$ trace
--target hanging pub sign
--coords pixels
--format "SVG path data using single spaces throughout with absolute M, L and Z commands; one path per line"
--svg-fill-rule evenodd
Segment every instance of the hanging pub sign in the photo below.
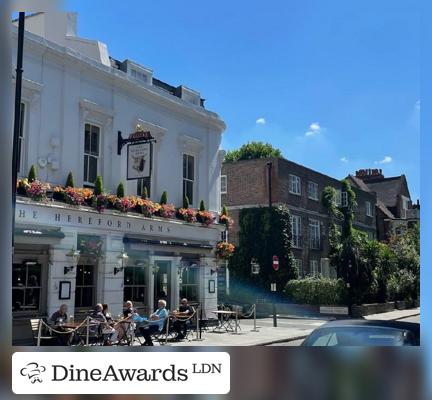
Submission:
M 118 133 L 117 154 L 121 155 L 122 147 L 126 144 L 128 144 L 127 149 L 127 180 L 133 180 L 150 177 L 152 168 L 152 144 L 157 141 L 151 136 L 150 131 L 144 131 L 140 125 L 137 125 L 135 132 L 130 134 L 127 139 L 123 139 L 122 135 L 120 131 Z
M 145 143 L 129 144 L 127 148 L 127 180 L 131 180 L 145 178 L 150 177 L 151 173 L 152 155 L 152 145 L 148 142 L 143 142 Z

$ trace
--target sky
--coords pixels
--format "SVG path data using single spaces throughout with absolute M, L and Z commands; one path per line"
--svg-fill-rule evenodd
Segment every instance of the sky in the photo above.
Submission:
M 207 109 L 217 112 L 227 124 L 222 143 L 224 150 L 234 149 L 249 141 L 262 140 L 280 148 L 286 158 L 339 179 L 362 168 L 382 168 L 385 176 L 406 174 L 412 198 L 417 199 L 420 194 L 420 169 L 419 164 L 420 126 L 420 10 L 413 3 L 402 0 L 364 0 L 360 2 L 309 0 L 239 0 L 197 1 L 161 0 L 155 1 L 65 0 L 65 9 L 79 13 L 78 32 L 80 36 L 106 42 L 111 56 L 121 60 L 128 58 L 152 69 L 155 77 L 176 86 L 183 84 L 200 92 Z

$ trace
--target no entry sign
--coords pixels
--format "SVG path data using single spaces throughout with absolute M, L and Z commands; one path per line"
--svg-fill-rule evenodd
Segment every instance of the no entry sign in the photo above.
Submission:
M 279 267 L 279 261 L 278 256 L 273 256 L 273 269 L 276 271 L 278 271 Z

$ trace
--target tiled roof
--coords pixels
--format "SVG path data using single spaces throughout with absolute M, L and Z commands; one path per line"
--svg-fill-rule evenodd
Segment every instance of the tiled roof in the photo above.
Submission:
M 383 203 L 379 200 L 377 200 L 377 202 L 376 206 L 389 218 L 394 219 L 395 217 L 391 212 L 385 205 L 384 203 Z
M 365 183 L 371 191 L 376 192 L 378 199 L 384 204 L 388 207 L 393 207 L 397 205 L 398 195 L 401 193 L 403 184 L 405 179 L 403 175 L 402 176 L 386 178 Z

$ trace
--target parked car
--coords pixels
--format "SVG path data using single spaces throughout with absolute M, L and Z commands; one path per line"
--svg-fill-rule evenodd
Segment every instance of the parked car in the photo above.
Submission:
M 301 346 L 403 346 L 416 346 L 420 345 L 420 324 L 411 322 L 395 321 L 367 320 L 337 320 L 328 322 L 313 331 L 303 342 Z

